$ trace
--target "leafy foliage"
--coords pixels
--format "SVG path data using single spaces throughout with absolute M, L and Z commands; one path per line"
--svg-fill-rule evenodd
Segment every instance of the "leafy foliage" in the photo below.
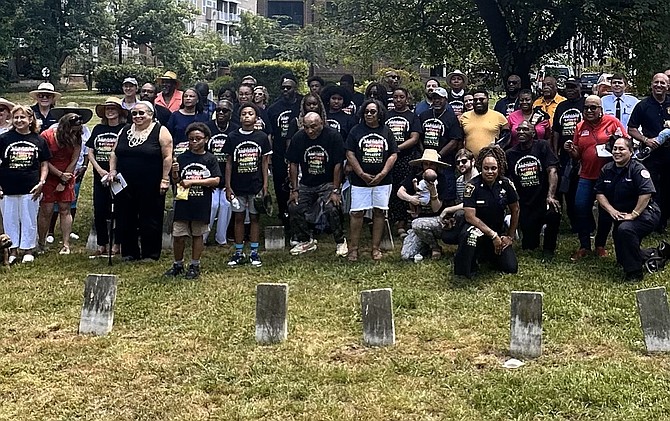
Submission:
M 257 79 L 257 84 L 265 86 L 268 90 L 271 98 L 276 98 L 280 96 L 280 81 L 282 76 L 287 73 L 293 73 L 298 81 L 299 86 L 306 81 L 308 74 L 308 66 L 306 62 L 302 61 L 281 61 L 264 60 L 256 62 L 242 62 L 231 65 L 231 72 L 237 86 L 241 81 L 242 77 L 251 74 Z
M 156 78 L 163 73 L 160 68 L 137 65 L 104 65 L 99 67 L 94 77 L 97 88 L 100 93 L 111 94 L 118 94 L 122 93 L 122 82 L 127 77 L 135 77 L 140 85 L 148 82 L 155 83 Z

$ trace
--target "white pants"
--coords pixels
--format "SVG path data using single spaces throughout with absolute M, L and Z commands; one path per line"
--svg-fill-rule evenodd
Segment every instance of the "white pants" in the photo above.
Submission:
M 37 244 L 37 218 L 39 207 L 39 201 L 33 201 L 31 193 L 23 195 L 7 195 L 1 200 L 3 216 L 3 225 L 5 232 L 9 236 L 13 243 L 13 248 L 17 247 L 23 250 L 29 250 L 35 248 Z
M 216 227 L 215 241 L 219 244 L 227 244 L 227 231 L 231 217 L 232 211 L 230 203 L 227 199 L 225 189 L 221 188 L 215 188 L 212 193 L 212 197 L 210 219 L 210 227 L 214 226 L 215 219 L 217 220 Z M 204 236 L 206 241 L 208 234 Z
M 375 208 L 383 210 L 388 210 L 388 205 L 392 187 L 392 185 L 385 185 L 370 187 L 351 186 L 351 207 L 350 212 L 366 210 Z

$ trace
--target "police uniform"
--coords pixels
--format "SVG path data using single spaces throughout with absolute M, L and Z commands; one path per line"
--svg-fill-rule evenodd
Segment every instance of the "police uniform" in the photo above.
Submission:
M 618 168 L 614 162 L 607 163 L 603 168 L 600 177 L 595 186 L 596 193 L 604 195 L 613 208 L 620 212 L 630 213 L 634 210 L 640 195 L 650 194 L 654 195 L 656 191 L 649 172 L 640 162 L 631 159 L 626 167 Z M 624 271 L 627 275 L 641 272 L 643 261 L 640 252 L 640 244 L 642 239 L 653 231 L 660 219 L 660 210 L 655 201 L 651 200 L 646 208 L 633 221 L 614 221 L 614 227 L 613 236 L 617 260 L 623 267 Z
M 500 235 L 504 235 L 504 223 L 505 211 L 509 204 L 518 203 L 518 197 L 515 187 L 507 177 L 498 177 L 490 187 L 484 182 L 482 175 L 478 175 L 465 185 L 463 204 L 464 208 L 475 208 L 476 216 L 487 226 Z M 459 247 L 454 257 L 454 274 L 470 277 L 476 268 L 478 256 L 483 256 L 492 262 L 502 271 L 508 273 L 516 273 L 519 266 L 513 249 L 510 245 L 504 249 L 500 255 L 496 255 L 492 239 L 488 234 L 483 232 L 473 225 L 466 223 L 461 234 Z

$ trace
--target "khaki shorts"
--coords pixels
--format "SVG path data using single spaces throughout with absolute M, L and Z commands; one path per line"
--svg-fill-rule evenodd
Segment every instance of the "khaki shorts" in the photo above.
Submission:
M 210 231 L 209 224 L 205 222 L 199 221 L 173 221 L 173 229 L 172 233 L 173 237 L 179 237 L 188 236 L 192 237 L 197 236 L 202 236 Z

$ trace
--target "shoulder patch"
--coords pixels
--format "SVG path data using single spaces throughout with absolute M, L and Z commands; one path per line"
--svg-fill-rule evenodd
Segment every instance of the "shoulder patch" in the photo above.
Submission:
M 508 182 L 510 187 L 516 192 L 517 190 L 512 180 L 511 179 L 507 179 Z
M 640 172 L 640 175 L 644 178 L 648 179 L 650 178 L 650 174 L 648 170 L 645 169 Z
M 466 197 L 471 197 L 475 189 L 475 187 L 473 184 L 469 183 L 468 182 L 465 186 L 463 196 Z

